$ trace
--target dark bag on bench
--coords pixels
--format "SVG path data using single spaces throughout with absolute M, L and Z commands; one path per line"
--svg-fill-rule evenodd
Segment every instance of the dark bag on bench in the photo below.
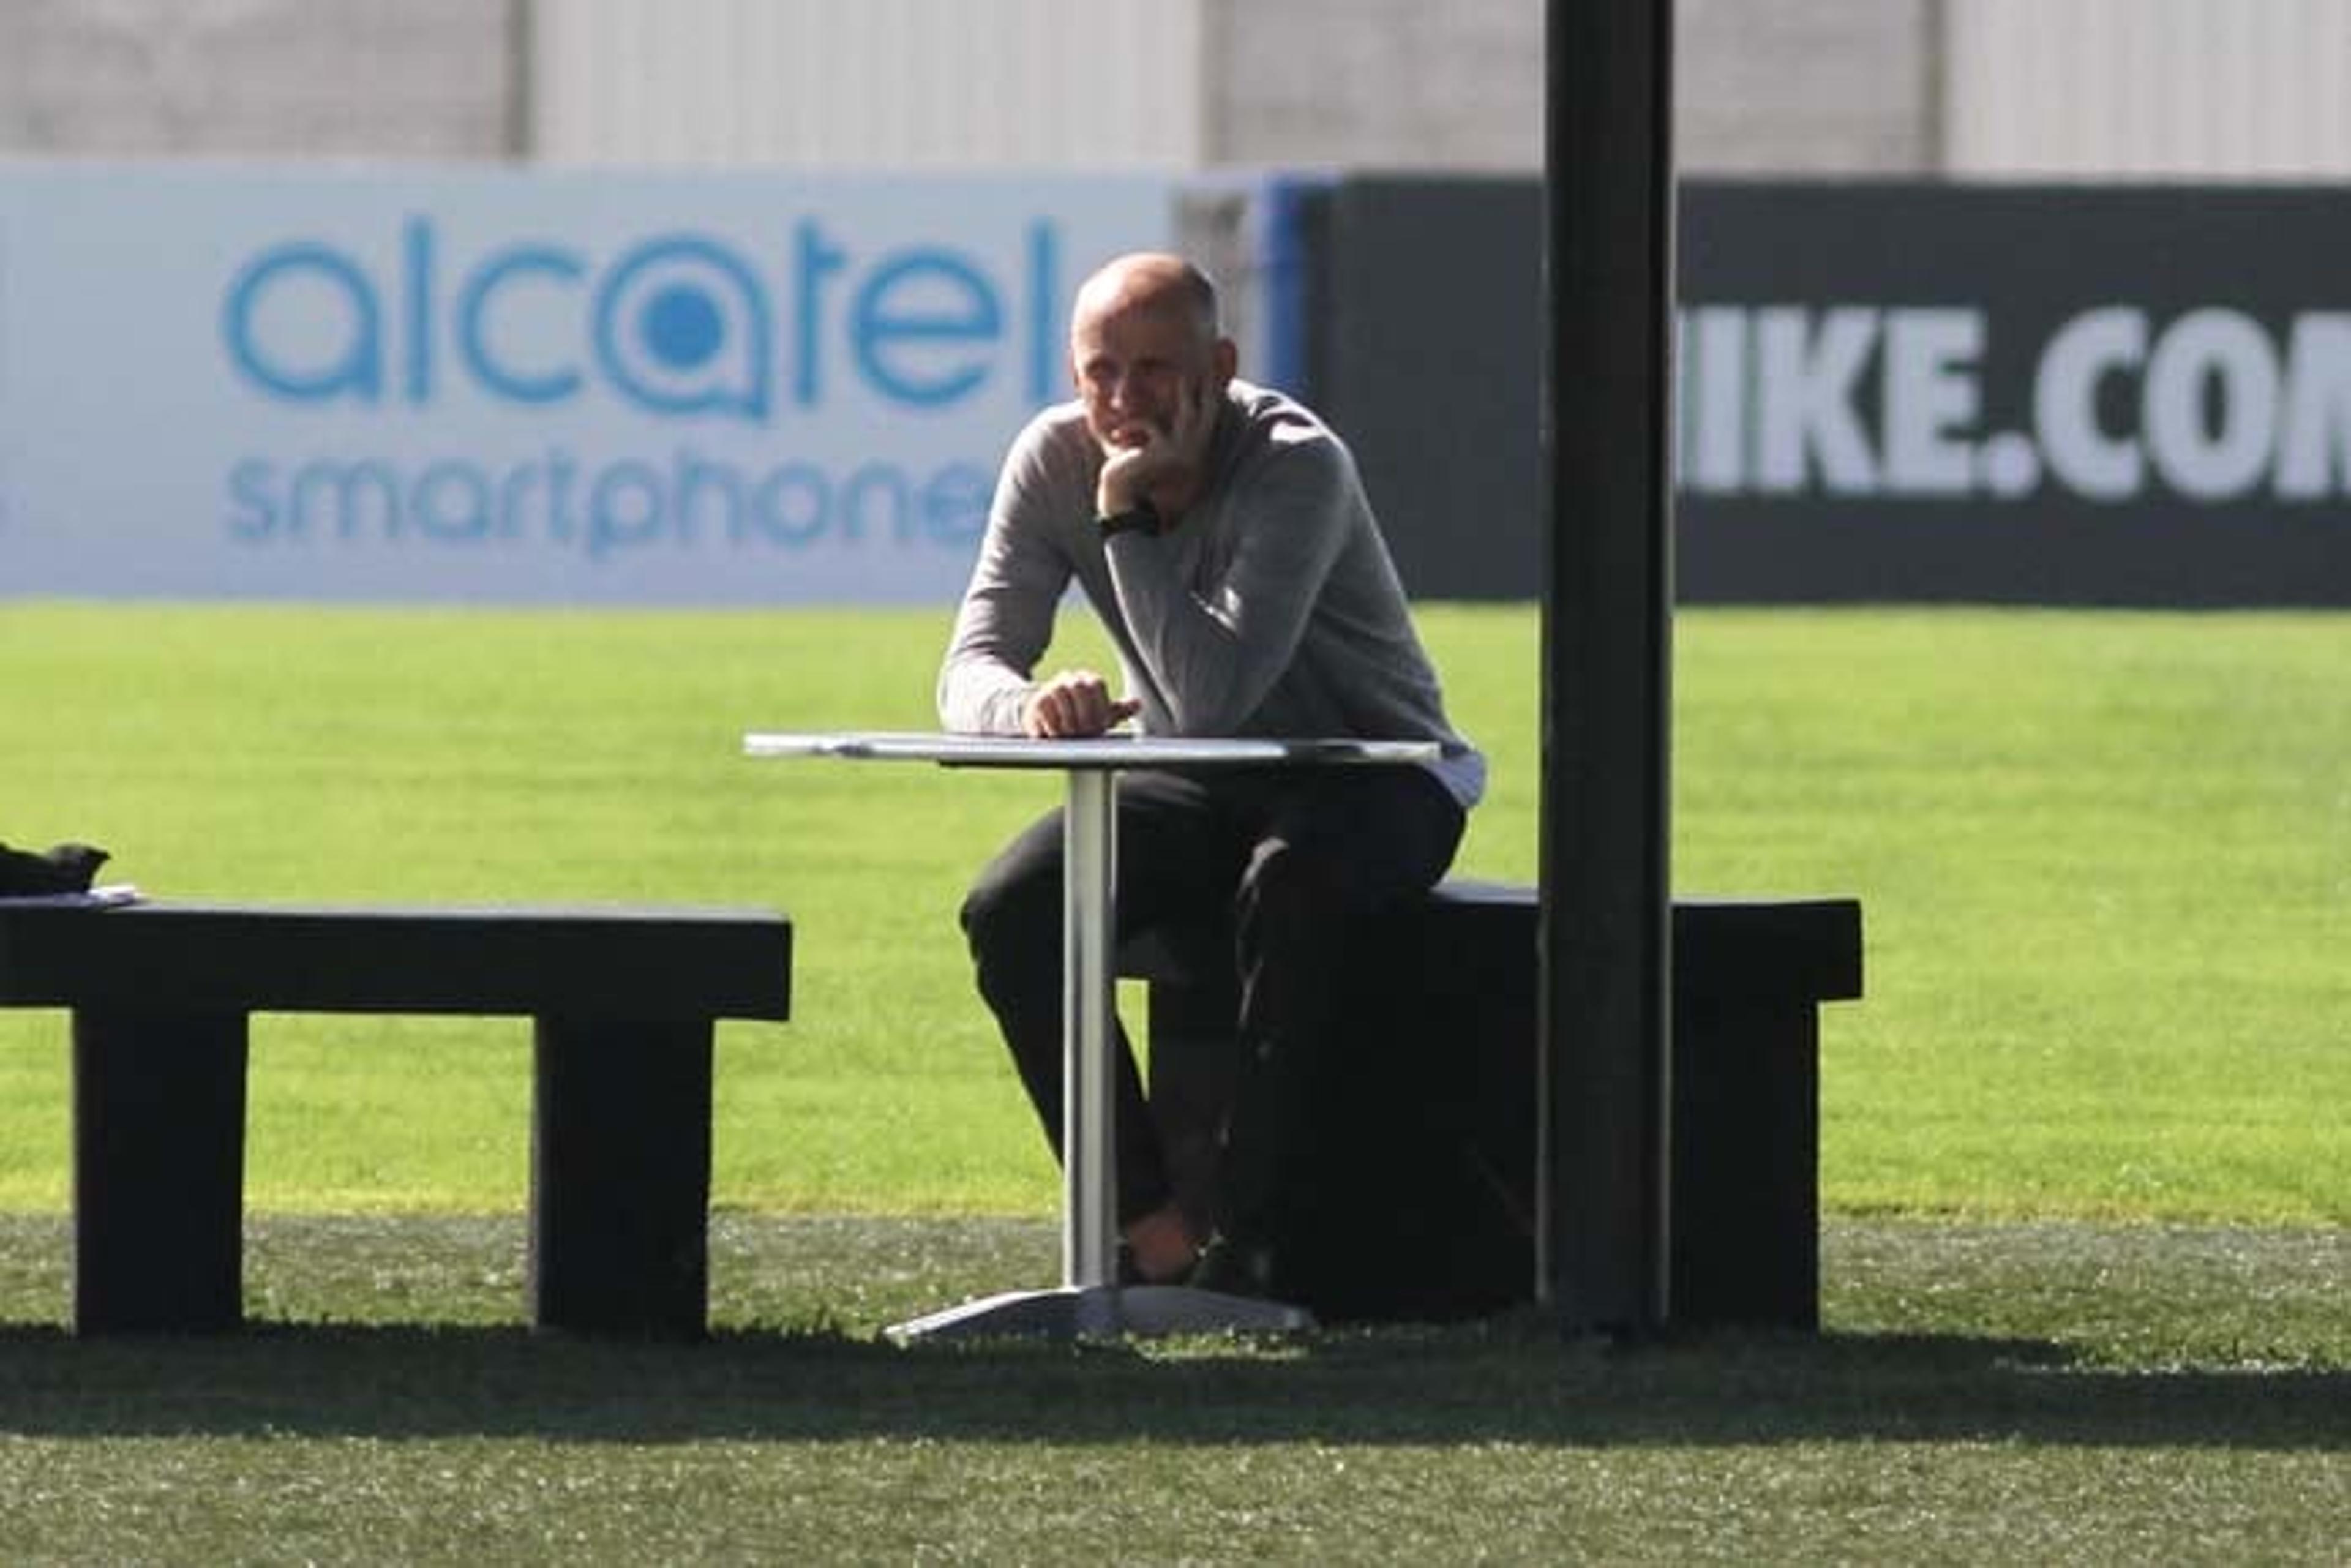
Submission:
M 70 842 L 57 845 L 42 852 L 20 851 L 0 842 L 0 897 L 76 894 L 89 891 L 99 867 L 110 858 L 108 852 L 90 845 Z

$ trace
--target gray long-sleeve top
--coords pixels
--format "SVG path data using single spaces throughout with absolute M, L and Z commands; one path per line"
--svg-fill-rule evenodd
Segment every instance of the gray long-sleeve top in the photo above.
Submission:
M 1016 734 L 1061 600 L 1073 575 L 1113 639 L 1144 733 L 1185 737 L 1316 737 L 1437 740 L 1444 752 L 1432 769 L 1465 809 L 1483 794 L 1485 761 L 1449 725 L 1436 673 L 1414 629 L 1402 589 L 1345 444 L 1308 410 L 1280 392 L 1233 382 L 1207 455 L 1209 476 L 1201 497 L 1162 535 L 1127 532 L 1104 540 L 1093 515 L 1102 454 L 1075 402 L 1043 410 L 1014 441 L 999 479 L 986 535 L 938 680 L 938 716 L 950 732 Z

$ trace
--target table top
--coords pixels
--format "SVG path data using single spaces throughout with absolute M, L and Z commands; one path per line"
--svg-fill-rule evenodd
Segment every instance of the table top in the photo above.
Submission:
M 744 754 L 755 758 L 830 758 L 857 760 L 920 760 L 948 766 L 1078 769 L 1180 768 L 1345 764 L 1395 764 L 1435 761 L 1441 753 L 1437 742 L 1341 738 L 1182 738 L 1117 734 L 1081 739 L 1040 739 L 1011 736 L 947 734 L 939 732 L 851 731 L 810 734 L 752 732 L 744 736 Z

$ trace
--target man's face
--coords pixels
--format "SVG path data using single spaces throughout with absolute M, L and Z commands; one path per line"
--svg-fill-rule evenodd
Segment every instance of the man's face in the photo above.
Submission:
M 1081 311 L 1071 328 L 1072 376 L 1092 434 L 1107 446 L 1142 445 L 1151 430 L 1168 431 L 1181 394 L 1205 382 L 1220 382 L 1215 340 L 1203 332 L 1196 318 L 1176 305 L 1119 305 L 1099 310 Z

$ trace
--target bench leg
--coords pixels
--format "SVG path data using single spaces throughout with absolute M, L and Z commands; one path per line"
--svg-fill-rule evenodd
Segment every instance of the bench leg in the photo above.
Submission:
M 1819 1293 L 1818 1148 L 1818 1030 L 1816 1004 L 1809 998 L 1733 998 L 1716 1002 L 1687 993 L 1676 998 L 1670 1309 L 1675 1321 L 1692 1327 L 1735 1326 L 1817 1330 Z
M 212 1332 L 241 1324 L 241 1215 L 247 1050 L 246 1020 L 242 1013 L 160 1017 L 83 1009 L 73 1020 L 74 1207 L 75 1218 L 74 1316 L 78 1333 Z
M 536 1023 L 529 1278 L 531 1320 L 538 1328 L 653 1338 L 694 1339 L 705 1333 L 713 1030 L 709 1022 L 600 1023 L 542 1018 Z

